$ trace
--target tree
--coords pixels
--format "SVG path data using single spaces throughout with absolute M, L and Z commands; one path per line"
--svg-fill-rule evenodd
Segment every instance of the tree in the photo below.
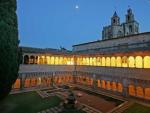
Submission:
M 17 80 L 18 75 L 19 63 L 21 59 L 20 60 L 19 54 L 20 56 L 19 49 L 20 51 L 18 44 L 19 46 L 18 35 L 18 28 L 16 10 L 17 7 L 16 0 L 0 0 L 0 99 L 2 99 L 8 95 L 11 90 L 12 86 L 13 83 L 14 85 L 16 78 Z

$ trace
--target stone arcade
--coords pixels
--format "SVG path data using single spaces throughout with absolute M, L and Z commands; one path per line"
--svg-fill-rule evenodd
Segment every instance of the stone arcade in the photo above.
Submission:
M 96 41 L 75 45 L 73 45 L 73 51 L 62 50 L 54 49 L 44 49 L 25 47 L 21 47 L 23 51 L 23 61 L 21 65 L 20 64 L 19 76 L 16 82 L 13 86 L 13 89 L 18 90 L 23 90 L 27 88 L 41 88 L 48 87 L 53 84 L 73 83 L 96 88 L 98 90 L 108 91 L 108 92 L 129 97 L 135 97 L 135 99 L 139 99 L 150 100 L 150 32 L 138 33 L 138 23 L 134 20 L 134 16 L 130 8 L 128 11 L 126 23 L 119 25 L 119 18 L 115 12 L 114 17 L 113 15 L 112 21 L 116 23 L 117 21 L 117 26 L 112 24 L 117 29 L 121 29 L 125 27 L 124 31 L 121 30 L 121 36 L 119 30 L 114 34 L 118 33 L 114 37 L 113 35 L 109 36 L 107 33 L 107 28 L 104 28 L 103 33 L 103 40 Z

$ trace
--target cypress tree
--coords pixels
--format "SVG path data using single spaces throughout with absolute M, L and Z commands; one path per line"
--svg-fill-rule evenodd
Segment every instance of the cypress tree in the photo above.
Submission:
M 19 49 L 18 42 L 19 44 L 18 37 L 18 28 L 16 11 L 17 5 L 16 0 L 0 0 L 0 99 L 2 99 L 8 95 L 11 90 L 12 86 L 15 82 L 18 76 L 19 63 L 20 57 L 19 58 L 20 52 L 19 54 Z

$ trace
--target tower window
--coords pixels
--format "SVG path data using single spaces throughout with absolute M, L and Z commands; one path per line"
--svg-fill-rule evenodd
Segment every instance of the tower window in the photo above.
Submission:
M 128 14 L 128 21 L 130 21 L 130 16 Z
M 114 18 L 113 23 L 116 23 L 116 20 Z
M 129 28 L 129 33 L 133 32 L 132 31 L 132 25 L 130 25 Z

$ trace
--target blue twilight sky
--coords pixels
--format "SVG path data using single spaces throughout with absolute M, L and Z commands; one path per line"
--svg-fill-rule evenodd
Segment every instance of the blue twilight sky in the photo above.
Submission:
M 90 41 L 94 41 L 100 39 L 101 39 L 101 33 L 103 26 L 110 24 L 110 19 L 116 9 L 117 12 L 121 19 L 121 22 L 125 21 L 125 16 L 127 9 L 129 5 L 133 10 L 136 19 L 140 24 L 140 32 L 150 31 L 150 0 L 18 0 L 18 7 L 17 11 L 18 17 L 19 32 L 20 44 L 22 46 L 39 47 L 44 48 L 58 48 L 62 46 L 68 49 L 72 49 L 72 45 Z

